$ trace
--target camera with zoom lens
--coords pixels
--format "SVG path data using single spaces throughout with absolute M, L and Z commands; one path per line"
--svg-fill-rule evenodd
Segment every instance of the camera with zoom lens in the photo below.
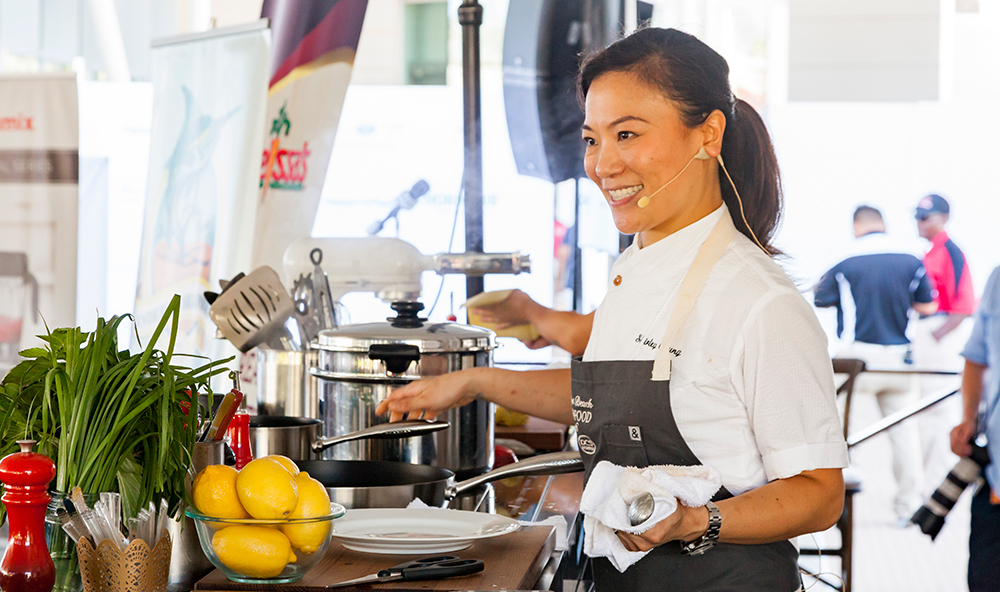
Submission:
M 980 478 L 982 471 L 990 462 L 989 453 L 985 447 L 972 441 L 972 452 L 969 457 L 962 458 L 949 473 L 943 482 L 921 508 L 911 517 L 910 522 L 918 525 L 923 533 L 935 539 L 943 526 L 947 515 L 951 510 L 961 494 L 970 484 L 976 482 Z

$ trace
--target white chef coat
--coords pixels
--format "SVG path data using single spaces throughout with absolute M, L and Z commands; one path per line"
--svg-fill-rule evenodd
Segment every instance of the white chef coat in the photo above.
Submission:
M 723 214 L 724 205 L 710 215 L 641 250 L 637 241 L 615 262 L 607 295 L 597 310 L 583 361 L 653 360 L 660 345 L 675 348 L 670 381 L 671 408 L 681 434 L 700 461 L 719 470 L 727 490 L 736 495 L 771 481 L 814 469 L 847 467 L 847 451 L 835 402 L 833 375 L 825 336 L 811 307 L 778 265 L 746 237 L 738 232 L 712 271 L 692 311 L 672 344 L 661 344 L 680 285 L 697 252 Z

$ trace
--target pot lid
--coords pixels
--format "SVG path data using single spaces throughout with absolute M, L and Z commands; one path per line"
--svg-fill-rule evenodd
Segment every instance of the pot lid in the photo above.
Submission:
M 495 333 L 489 329 L 452 322 L 431 323 L 417 315 L 425 306 L 418 302 L 395 302 L 390 305 L 399 314 L 382 322 L 346 325 L 333 329 L 320 331 L 318 337 L 318 348 L 326 351 L 368 352 L 371 345 L 380 344 L 404 344 L 417 346 L 421 353 L 439 353 L 487 351 L 495 348 Z

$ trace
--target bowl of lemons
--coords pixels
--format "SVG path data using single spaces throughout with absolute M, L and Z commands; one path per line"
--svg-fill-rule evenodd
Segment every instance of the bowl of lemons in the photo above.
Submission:
M 209 465 L 195 477 L 192 488 L 192 499 L 195 507 L 187 509 L 186 514 L 194 520 L 201 546 L 207 558 L 231 580 L 243 583 L 258 584 L 288 583 L 297 581 L 324 556 L 331 537 L 332 521 L 344 515 L 346 511 L 342 505 L 331 502 L 324 486 L 305 472 L 299 471 L 294 462 L 283 456 L 273 455 L 254 460 L 238 471 L 231 466 Z

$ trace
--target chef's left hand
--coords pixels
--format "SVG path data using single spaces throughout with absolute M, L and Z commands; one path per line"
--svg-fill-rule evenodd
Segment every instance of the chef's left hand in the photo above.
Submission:
M 690 508 L 682 503 L 678 503 L 677 510 L 641 534 L 632 534 L 622 531 L 616 531 L 617 536 L 627 550 L 634 552 L 644 552 L 671 541 L 680 540 L 691 541 L 696 539 L 707 531 L 709 519 L 708 510 L 704 507 Z

